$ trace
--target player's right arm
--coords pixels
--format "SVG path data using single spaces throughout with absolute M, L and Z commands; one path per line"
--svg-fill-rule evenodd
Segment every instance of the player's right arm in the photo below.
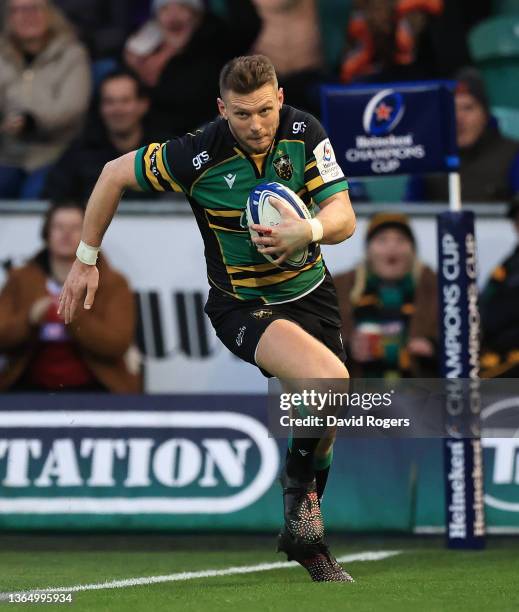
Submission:
M 123 192 L 128 189 L 157 192 L 181 192 L 188 193 L 194 180 L 205 169 L 201 160 L 208 161 L 209 143 L 204 142 L 202 131 L 162 143 L 152 143 L 118 158 L 106 164 L 96 184 L 88 202 L 83 225 L 81 240 L 88 247 L 99 249 L 105 233 L 114 215 Z M 76 259 L 66 280 L 60 298 L 59 312 L 67 324 L 71 322 L 81 302 L 86 310 L 92 307 L 99 279 L 97 267 Z
M 134 166 L 135 162 L 136 151 L 132 151 L 107 163 L 104 167 L 89 199 L 85 214 L 81 238 L 86 244 L 96 247 L 100 246 L 105 233 L 115 213 L 122 195 L 126 189 L 141 190 L 137 180 Z
M 128 188 L 140 190 L 134 167 L 136 152 L 133 151 L 107 163 L 104 167 L 89 199 L 85 214 L 81 238 L 82 242 L 91 247 L 99 248 L 105 233 L 115 213 L 123 192 Z M 67 277 L 61 293 L 58 312 L 63 316 L 66 324 L 71 322 L 82 300 L 84 308 L 88 310 L 92 307 L 99 280 L 97 266 L 84 263 L 76 259 Z

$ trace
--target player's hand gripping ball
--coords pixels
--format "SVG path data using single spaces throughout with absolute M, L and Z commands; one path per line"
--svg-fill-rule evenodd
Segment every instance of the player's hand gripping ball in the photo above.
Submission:
M 273 197 L 281 201 L 285 206 L 289 207 L 302 219 L 310 220 L 312 216 L 305 204 L 297 194 L 287 187 L 277 182 L 267 182 L 259 185 L 251 190 L 246 207 L 247 224 L 252 238 L 261 235 L 251 228 L 251 224 L 258 224 L 270 227 L 275 227 L 281 223 L 281 215 L 270 202 L 268 198 Z M 307 261 L 309 254 L 309 246 L 294 252 L 286 260 L 280 267 L 296 269 L 303 267 Z M 266 253 L 261 253 L 270 263 L 275 263 L 277 256 Z

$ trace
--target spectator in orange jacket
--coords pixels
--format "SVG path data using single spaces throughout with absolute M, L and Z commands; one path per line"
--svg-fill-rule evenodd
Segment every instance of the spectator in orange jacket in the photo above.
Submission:
M 444 0 L 355 0 L 354 8 L 347 27 L 348 49 L 342 65 L 340 77 L 344 83 L 372 78 L 385 81 L 394 78 L 415 78 L 419 76 L 414 69 L 414 65 L 418 58 L 419 41 L 431 16 L 440 16 L 444 10 Z
M 66 326 L 57 313 L 57 302 L 61 287 L 75 258 L 75 251 L 80 239 L 84 211 L 78 204 L 69 203 L 52 206 L 48 211 L 42 231 L 45 247 L 24 266 L 11 271 L 0 296 L 0 350 L 6 358 L 0 364 L 0 390 L 70 392 L 84 391 L 134 393 L 142 390 L 138 353 L 133 347 L 135 316 L 132 293 L 124 277 L 111 268 L 104 257 L 100 258 L 100 275 L 104 277 L 95 306 L 90 312 L 85 311 L 71 324 Z

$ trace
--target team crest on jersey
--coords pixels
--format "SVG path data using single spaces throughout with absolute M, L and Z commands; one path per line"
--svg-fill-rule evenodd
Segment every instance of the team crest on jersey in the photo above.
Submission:
M 293 175 L 293 167 L 292 162 L 289 156 L 286 154 L 280 157 L 273 162 L 273 165 L 277 175 L 282 179 L 287 181 L 291 179 Z
M 254 318 L 259 319 L 263 319 L 271 317 L 273 315 L 273 311 L 270 309 L 261 309 L 255 311 L 251 313 Z

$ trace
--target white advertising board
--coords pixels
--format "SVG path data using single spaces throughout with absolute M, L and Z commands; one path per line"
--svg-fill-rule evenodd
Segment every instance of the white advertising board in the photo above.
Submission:
M 103 249 L 113 265 L 127 276 L 132 287 L 138 293 L 141 312 L 141 332 L 145 353 L 146 388 L 148 392 L 158 393 L 265 392 L 268 383 L 256 368 L 237 359 L 218 341 L 207 318 L 202 312 L 208 289 L 202 243 L 194 218 L 184 215 L 145 215 L 121 215 L 115 218 L 104 240 Z M 0 263 L 11 259 L 17 264 L 31 256 L 41 245 L 40 236 L 41 216 L 37 214 L 13 215 L 3 213 L 0 217 Z M 476 222 L 480 270 L 480 285 L 485 281 L 493 267 L 513 249 L 516 239 L 511 225 L 506 219 L 484 218 Z M 354 266 L 362 258 L 367 219 L 359 217 L 356 234 L 342 245 L 324 247 L 325 259 L 332 273 L 342 272 Z M 436 223 L 434 217 L 421 217 L 413 220 L 420 258 L 436 269 Z M 0 267 L 0 286 L 4 280 L 4 271 Z

